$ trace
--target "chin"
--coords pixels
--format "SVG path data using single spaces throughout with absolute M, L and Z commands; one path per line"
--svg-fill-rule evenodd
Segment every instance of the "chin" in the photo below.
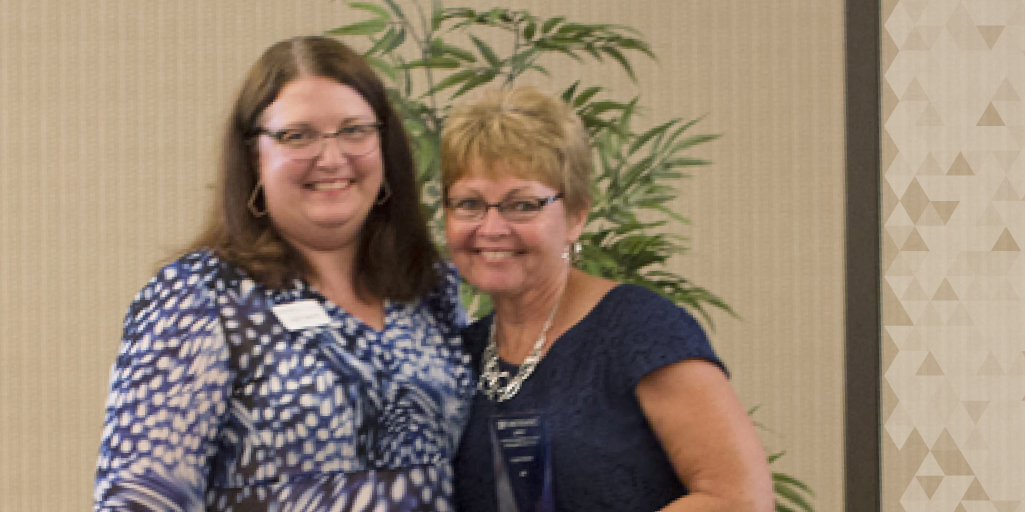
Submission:
M 370 212 L 359 212 L 350 206 L 347 205 L 341 208 L 336 207 L 328 209 L 323 209 L 319 211 L 311 211 L 309 217 L 312 222 L 326 227 L 333 226 L 341 226 L 354 221 L 362 222 Z
M 512 282 L 506 279 L 481 279 L 475 280 L 467 278 L 467 281 L 475 287 L 479 291 L 491 295 L 506 295 L 514 293 L 520 290 L 522 286 L 517 282 Z

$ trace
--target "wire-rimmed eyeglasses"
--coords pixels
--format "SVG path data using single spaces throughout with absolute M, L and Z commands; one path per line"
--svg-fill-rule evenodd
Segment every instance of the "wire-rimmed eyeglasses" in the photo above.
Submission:
M 256 135 L 263 134 L 272 137 L 285 152 L 288 157 L 296 159 L 305 159 L 317 157 L 323 152 L 326 138 L 336 138 L 341 153 L 349 157 L 360 157 L 368 154 L 378 147 L 379 131 L 383 126 L 382 122 L 345 125 L 334 133 L 325 133 L 309 127 L 291 128 L 276 130 L 260 127 L 255 130 Z
M 483 219 L 490 208 L 495 208 L 504 219 L 511 222 L 524 222 L 534 219 L 547 205 L 562 198 L 564 194 L 560 193 L 546 197 L 519 197 L 511 198 L 495 203 L 489 203 L 478 197 L 464 197 L 446 198 L 445 206 L 449 214 L 455 219 L 465 221 L 478 221 Z

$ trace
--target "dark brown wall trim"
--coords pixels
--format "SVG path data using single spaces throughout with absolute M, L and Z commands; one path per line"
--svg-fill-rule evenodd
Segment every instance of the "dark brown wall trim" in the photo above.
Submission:
M 880 37 L 881 9 L 879 0 L 845 0 L 846 197 L 845 399 L 845 511 L 864 512 L 880 510 L 880 358 L 881 344 L 880 299 L 880 92 Z

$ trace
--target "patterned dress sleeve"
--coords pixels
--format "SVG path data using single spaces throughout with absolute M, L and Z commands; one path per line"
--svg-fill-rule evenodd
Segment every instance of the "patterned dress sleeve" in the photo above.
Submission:
M 652 291 L 634 286 L 628 286 L 627 293 L 617 295 L 621 303 L 615 308 L 617 312 L 610 321 L 610 329 L 615 331 L 620 342 L 616 344 L 617 358 L 620 362 L 625 380 L 620 383 L 632 391 L 644 376 L 658 369 L 680 361 L 691 359 L 702 359 L 717 365 L 728 375 L 726 368 L 713 349 L 702 327 L 689 312 Z
M 119 354 L 112 370 L 110 390 L 107 400 L 94 497 L 94 511 L 204 511 L 204 498 L 211 458 L 215 454 L 219 427 L 227 411 L 232 376 L 228 365 L 229 351 L 222 332 L 215 298 L 201 277 L 176 263 L 161 270 L 136 297 L 126 316 Z

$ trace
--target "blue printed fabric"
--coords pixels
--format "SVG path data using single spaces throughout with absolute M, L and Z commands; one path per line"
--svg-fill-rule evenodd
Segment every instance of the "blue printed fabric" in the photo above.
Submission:
M 342 310 L 300 280 L 286 290 L 264 288 L 231 264 L 200 250 L 167 266 L 137 295 L 126 316 L 120 351 L 111 375 L 94 498 L 96 511 L 374 511 L 391 512 L 452 510 L 452 460 L 467 416 L 473 385 L 468 356 L 462 351 L 458 333 L 467 320 L 458 302 L 458 276 L 448 267 L 443 284 L 428 296 L 413 303 L 385 302 L 385 329 L 379 332 Z M 312 299 L 331 317 L 328 325 L 289 332 L 272 312 L 273 306 Z
M 455 462 L 457 507 L 461 512 L 498 512 L 490 423 L 494 414 L 519 413 L 540 414 L 544 421 L 551 450 L 555 511 L 560 512 L 583 511 L 656 511 L 688 493 L 644 414 L 635 393 L 638 382 L 653 371 L 686 359 L 703 359 L 726 370 L 697 321 L 684 310 L 650 290 L 633 285 L 618 285 L 606 294 L 585 317 L 557 338 L 515 397 L 497 404 L 478 392 L 474 398 L 471 416 Z M 487 316 L 467 328 L 462 336 L 478 369 L 493 317 Z M 499 360 L 499 368 L 515 376 L 519 367 Z

